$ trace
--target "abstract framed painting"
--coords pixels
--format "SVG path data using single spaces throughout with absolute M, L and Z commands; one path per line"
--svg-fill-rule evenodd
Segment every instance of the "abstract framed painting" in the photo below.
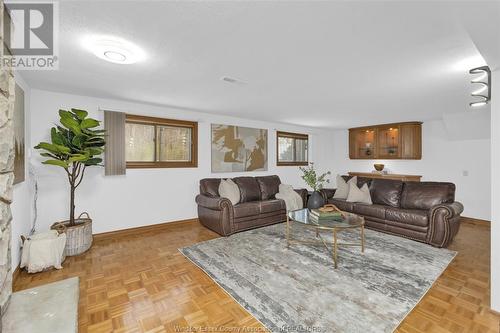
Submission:
M 267 140 L 268 136 L 267 129 L 261 129 L 219 124 L 211 124 L 211 166 L 214 173 L 226 172 L 267 171 L 268 164 L 267 153 Z

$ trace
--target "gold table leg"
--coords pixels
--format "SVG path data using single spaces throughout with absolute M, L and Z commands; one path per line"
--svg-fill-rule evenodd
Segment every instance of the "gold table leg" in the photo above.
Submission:
M 335 228 L 333 231 L 333 253 L 334 267 L 336 270 L 337 266 L 337 246 L 338 248 L 337 241 L 337 231 Z
M 365 240 L 364 229 L 364 225 L 362 225 L 361 228 L 361 252 L 364 253 L 365 245 Z

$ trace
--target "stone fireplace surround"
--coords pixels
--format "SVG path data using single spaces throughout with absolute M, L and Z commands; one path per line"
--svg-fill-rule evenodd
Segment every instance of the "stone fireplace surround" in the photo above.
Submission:
M 14 179 L 14 137 L 12 120 L 14 107 L 14 89 L 15 85 L 12 71 L 0 69 L 0 310 L 1 316 L 3 316 L 9 303 L 12 292 L 11 243 L 11 224 L 12 216 L 10 206 L 12 199 L 12 187 Z M 3 56 L 4 49 L 3 32 L 3 27 L 0 26 L 0 56 Z M 4 13 L 5 8 L 2 0 L 0 0 L 0 17 L 5 18 Z M 0 333 L 2 330 L 0 321 Z

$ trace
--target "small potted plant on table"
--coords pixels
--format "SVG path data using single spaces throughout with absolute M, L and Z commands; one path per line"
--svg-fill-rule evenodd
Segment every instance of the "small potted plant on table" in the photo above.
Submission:
M 310 209 L 314 209 L 324 206 L 325 202 L 323 197 L 319 191 L 322 189 L 325 183 L 329 183 L 329 179 L 326 178 L 332 173 L 329 171 L 318 176 L 314 168 L 314 163 L 311 162 L 307 167 L 299 167 L 303 174 L 301 177 L 306 183 L 309 187 L 313 189 L 312 193 L 309 197 L 307 203 L 307 207 Z
M 101 125 L 99 121 L 88 117 L 88 112 L 84 110 L 72 109 L 68 111 L 59 109 L 60 125 L 51 128 L 51 142 L 41 142 L 34 148 L 42 150 L 41 156 L 49 158 L 41 163 L 60 167 L 65 170 L 70 187 L 69 210 L 69 220 L 54 223 L 51 228 L 56 229 L 65 228 L 67 239 L 65 254 L 69 256 L 80 254 L 89 249 L 92 243 L 92 221 L 86 211 L 75 219 L 75 191 L 82 181 L 87 167 L 101 165 L 102 161 L 101 155 L 104 151 L 105 139 L 104 141 L 105 131 L 96 128 Z

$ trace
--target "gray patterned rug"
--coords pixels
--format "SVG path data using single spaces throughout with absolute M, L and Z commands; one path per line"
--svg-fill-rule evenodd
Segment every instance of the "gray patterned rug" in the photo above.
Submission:
M 219 238 L 180 249 L 182 253 L 205 272 L 250 313 L 272 332 L 392 332 L 424 295 L 455 256 L 456 252 L 369 230 L 366 231 L 366 248 L 363 256 L 357 247 L 339 249 L 339 269 L 334 269 L 330 252 L 324 246 L 292 245 L 287 249 L 283 223 L 233 235 L 227 238 Z M 294 224 L 294 236 L 313 239 L 315 235 L 313 231 Z M 359 232 L 340 232 L 340 241 L 358 242 Z M 323 233 L 323 239 L 329 237 Z

